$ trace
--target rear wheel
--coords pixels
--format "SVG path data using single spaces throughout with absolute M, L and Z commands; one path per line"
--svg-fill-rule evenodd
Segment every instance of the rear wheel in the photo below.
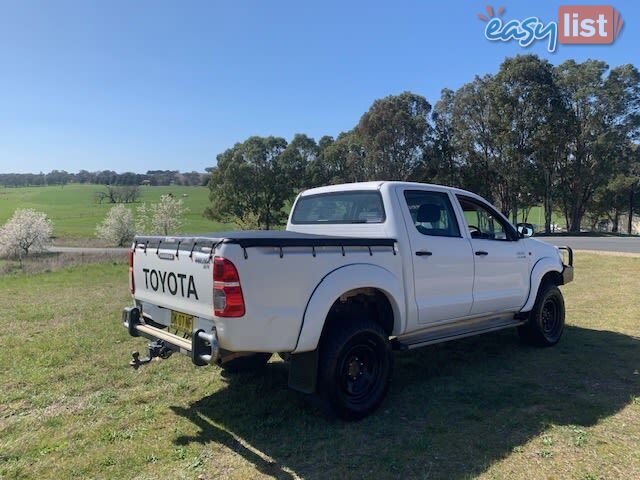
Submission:
M 521 339 L 527 343 L 538 346 L 551 346 L 556 344 L 560 339 L 564 330 L 565 318 L 565 309 L 563 297 L 561 292 L 557 286 L 551 283 L 546 283 L 540 287 L 536 301 L 528 319 L 527 323 L 519 328 L 519 332 Z
M 246 372 L 258 370 L 265 367 L 272 355 L 271 353 L 254 353 L 249 355 L 238 357 L 221 364 L 221 368 L 227 372 L 232 373 Z
M 362 318 L 335 318 L 324 333 L 320 346 L 318 386 L 320 395 L 340 418 L 348 420 L 357 420 L 370 414 L 381 404 L 388 390 L 392 371 L 392 356 L 388 337 L 382 328 L 375 322 Z

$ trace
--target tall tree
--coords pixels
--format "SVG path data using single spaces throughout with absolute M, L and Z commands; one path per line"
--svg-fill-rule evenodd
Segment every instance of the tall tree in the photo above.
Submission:
M 492 201 L 498 200 L 503 211 L 507 200 L 496 188 L 496 180 L 499 173 L 495 166 L 500 163 L 501 149 L 500 142 L 501 138 L 497 130 L 498 126 L 494 100 L 495 96 L 495 86 L 493 77 L 488 75 L 483 77 L 477 77 L 457 90 L 453 102 L 453 113 L 454 141 L 459 149 L 460 156 L 464 159 L 461 170 L 461 182 L 464 187 L 477 193 Z
M 335 141 L 330 137 L 323 137 L 319 143 L 319 153 L 316 159 L 310 163 L 308 171 L 312 182 L 312 186 L 362 181 L 366 180 L 365 150 L 360 139 L 354 130 L 340 133 Z
M 322 136 L 318 142 L 316 156 L 312 159 L 310 159 L 307 165 L 305 179 L 306 177 L 307 186 L 314 187 L 333 183 L 332 178 L 333 176 L 329 165 L 326 156 L 327 149 L 334 144 L 334 138 L 330 136 Z
M 356 135 L 365 151 L 364 163 L 366 177 L 370 180 L 409 180 L 422 165 L 426 154 L 432 145 L 432 127 L 429 122 L 431 106 L 424 97 L 410 92 L 405 92 L 399 95 L 393 95 L 375 101 L 368 111 L 362 116 L 355 130 Z
M 239 223 L 244 228 L 260 228 L 269 229 L 283 221 L 285 217 L 283 210 L 285 201 L 293 197 L 295 186 L 293 182 L 295 175 L 292 171 L 291 155 L 282 155 L 287 147 L 286 139 L 278 137 L 260 137 L 254 136 L 218 155 L 216 168 L 212 171 L 209 182 L 211 206 L 205 212 L 210 219 Z
M 632 133 L 637 117 L 638 93 L 638 71 L 630 66 L 624 66 L 613 69 L 606 77 L 608 65 L 601 61 L 589 60 L 579 64 L 571 59 L 558 66 L 555 73 L 556 80 L 570 115 L 568 154 L 559 165 L 560 183 L 560 197 L 569 232 L 576 232 L 580 230 L 582 219 L 597 190 L 607 184 L 615 170 L 615 165 Z
M 553 145 L 562 139 L 556 136 L 549 137 L 549 133 L 560 127 L 562 103 L 553 79 L 553 71 L 550 63 L 534 55 L 520 55 L 503 61 L 495 80 L 495 89 L 496 119 L 499 125 L 497 130 L 503 146 L 498 178 L 498 186 L 503 189 L 500 196 L 507 201 L 502 210 L 511 212 L 514 224 L 518 222 L 518 209 L 529 207 L 545 196 L 545 204 L 550 209 L 551 199 L 549 193 L 553 168 L 553 149 L 563 144 Z M 540 183 L 537 178 L 541 172 L 546 181 Z M 552 158 L 545 158 L 548 154 Z
M 438 183 L 443 183 L 449 185 L 457 185 L 461 182 L 460 173 L 462 162 L 459 155 L 460 148 L 457 142 L 454 107 L 455 97 L 455 92 L 449 89 L 442 89 L 440 100 L 436 104 L 432 113 L 432 118 L 434 129 L 433 154 L 429 161 L 425 161 L 424 174 L 419 178 Z
M 293 139 L 282 153 L 283 174 L 287 175 L 286 182 L 290 184 L 293 189 L 300 189 L 305 187 L 310 183 L 307 177 L 309 165 L 314 162 L 319 154 L 320 148 L 313 138 L 311 138 L 304 134 L 296 134 Z

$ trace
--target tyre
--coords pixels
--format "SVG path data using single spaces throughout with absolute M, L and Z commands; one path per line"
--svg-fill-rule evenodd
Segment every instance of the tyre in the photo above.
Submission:
M 546 283 L 540 287 L 533 309 L 529 315 L 528 323 L 518 328 L 521 339 L 526 343 L 542 347 L 555 345 L 560 339 L 564 330 L 565 320 L 565 309 L 563 297 L 561 292 L 557 286 L 551 283 Z
M 221 364 L 221 368 L 226 372 L 231 373 L 236 373 L 254 371 L 265 367 L 272 355 L 271 353 L 256 353 L 236 358 Z
M 348 318 L 336 318 L 327 326 L 320 343 L 318 378 L 318 390 L 322 399 L 338 417 L 347 420 L 358 420 L 372 413 L 382 402 L 388 390 L 393 366 L 393 360 L 388 337 L 379 324 L 367 319 L 353 316 Z

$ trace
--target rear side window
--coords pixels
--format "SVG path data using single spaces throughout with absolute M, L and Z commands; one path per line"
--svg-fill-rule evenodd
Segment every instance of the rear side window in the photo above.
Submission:
M 381 223 L 385 221 L 385 214 L 381 194 L 377 191 L 354 191 L 352 192 L 340 192 L 303 196 L 298 199 L 292 218 L 292 224 L 348 224 L 371 223 Z
M 455 237 L 460 237 L 460 232 L 454 211 L 447 193 L 429 191 L 407 190 L 404 194 L 415 228 L 422 234 L 432 236 Z

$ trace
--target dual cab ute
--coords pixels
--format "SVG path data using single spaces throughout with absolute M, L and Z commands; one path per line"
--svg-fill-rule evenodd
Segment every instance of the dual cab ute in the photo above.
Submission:
M 572 250 L 566 246 L 563 250 L 528 237 L 534 232 L 528 225 L 512 226 L 500 212 L 479 196 L 459 189 L 427 184 L 380 181 L 313 188 L 300 194 L 293 205 L 286 231 L 242 231 L 178 237 L 136 236 L 130 255 L 130 288 L 135 303 L 123 311 L 123 322 L 131 335 L 151 338 L 148 358 L 142 359 L 135 353 L 132 365 L 136 367 L 154 357 L 166 357 L 176 351 L 189 355 L 195 365 L 216 364 L 225 369 L 257 368 L 265 365 L 274 352 L 290 362 L 289 387 L 299 391 L 318 394 L 342 419 L 357 419 L 373 412 L 385 398 L 392 374 L 392 349 L 404 350 L 516 326 L 523 341 L 540 346 L 555 345 L 563 333 L 565 313 L 563 298 L 558 287 L 573 279 Z

